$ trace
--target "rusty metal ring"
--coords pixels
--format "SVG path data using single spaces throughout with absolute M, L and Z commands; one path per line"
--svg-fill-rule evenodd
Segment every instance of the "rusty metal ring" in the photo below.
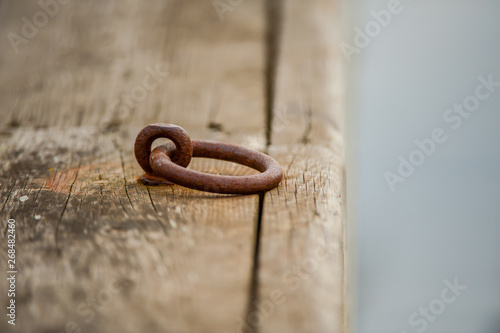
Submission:
M 193 157 L 201 157 L 218 159 L 238 163 L 260 171 L 260 174 L 245 176 L 236 176 L 216 175 L 199 172 L 187 169 L 181 166 L 174 164 L 170 156 L 173 156 L 174 148 L 172 144 L 161 145 L 155 148 L 151 154 L 150 159 L 150 164 L 155 174 L 176 184 L 190 188 L 208 192 L 231 194 L 253 194 L 269 190 L 277 186 L 280 182 L 282 178 L 282 170 L 279 164 L 272 158 L 264 154 L 254 150 L 240 146 L 222 142 L 199 140 L 192 140 L 193 148 Z
M 172 184 L 156 176 L 150 164 L 151 147 L 154 141 L 160 138 L 165 138 L 169 139 L 175 144 L 175 148 L 170 155 L 173 162 L 183 167 L 187 167 L 191 160 L 193 152 L 193 146 L 190 138 L 186 131 L 180 126 L 169 124 L 157 123 L 159 124 L 151 124 L 147 126 L 139 133 L 135 142 L 135 156 L 140 166 L 147 173 L 140 177 L 142 181 L 150 185 L 167 184 Z

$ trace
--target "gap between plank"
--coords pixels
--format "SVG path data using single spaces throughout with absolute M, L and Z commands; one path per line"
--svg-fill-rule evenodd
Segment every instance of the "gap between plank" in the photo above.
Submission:
M 281 33 L 282 20 L 283 0 L 276 0 L 274 1 L 265 1 L 266 28 L 265 55 L 266 66 L 265 71 L 265 120 L 266 140 L 265 153 L 267 154 L 272 142 L 273 112 L 275 96 L 279 49 Z M 258 212 L 255 230 L 255 241 L 250 286 L 246 318 L 247 320 L 250 314 L 258 310 L 259 294 L 259 266 L 260 244 L 265 193 L 259 193 Z M 256 326 L 250 326 L 250 332 L 254 333 L 258 333 L 259 329 L 258 325 Z
M 266 23 L 266 55 L 265 59 L 266 63 L 265 86 L 266 137 L 266 153 L 272 142 L 273 109 L 274 107 L 276 82 L 279 52 L 280 41 L 282 25 L 282 18 L 283 0 L 276 0 L 272 1 L 265 1 Z
M 253 312 L 258 311 L 257 305 L 259 301 L 259 268 L 260 242 L 262 222 L 262 217 L 265 193 L 259 193 L 258 209 L 258 213 L 255 230 L 255 242 L 253 259 L 251 275 L 251 279 L 247 309 L 245 322 Z M 258 333 L 258 327 L 249 326 L 250 330 L 249 333 Z

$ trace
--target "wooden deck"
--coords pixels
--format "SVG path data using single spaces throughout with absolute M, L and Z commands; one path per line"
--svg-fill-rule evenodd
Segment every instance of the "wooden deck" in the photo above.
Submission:
M 188 0 L 142 1 L 64 1 L 44 11 L 36 1 L 0 1 L 0 160 L 0 225 L 2 229 L 0 265 L 7 275 L 7 219 L 16 219 L 17 243 L 16 326 L 9 325 L 4 317 L 0 322 L 0 332 L 324 332 L 344 333 L 344 199 L 343 114 L 338 21 L 339 3 L 333 0 L 217 1 Z M 133 140 L 142 127 L 159 121 L 183 126 L 193 139 L 209 139 L 241 144 L 270 154 L 283 166 L 285 177 L 279 187 L 263 195 L 233 196 L 204 193 L 176 186 L 147 188 L 136 181 L 142 172 L 133 155 Z M 195 158 L 189 168 L 212 173 L 243 175 L 254 171 L 231 163 Z M 7 279 L 0 279 L 0 304 L 7 305 Z M 35 29 L 24 27 L 27 20 Z

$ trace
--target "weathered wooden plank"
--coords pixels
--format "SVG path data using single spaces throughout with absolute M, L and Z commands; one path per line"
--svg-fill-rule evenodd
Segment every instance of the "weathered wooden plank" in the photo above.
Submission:
M 266 77 L 264 81 L 264 19 L 262 2 L 246 1 L 225 14 L 221 23 L 211 3 L 198 1 L 128 2 L 109 1 L 75 2 L 60 7 L 60 12 L 15 54 L 7 42 L 0 50 L 2 113 L 2 136 L 9 139 L 0 144 L 3 160 L 0 197 L 2 228 L 11 215 L 19 221 L 19 258 L 24 275 L 19 275 L 20 304 L 18 317 L 23 318 L 23 329 L 71 331 L 77 328 L 93 331 L 231 331 L 246 330 L 306 332 L 342 331 L 343 157 L 341 134 L 342 115 L 338 97 L 337 36 L 335 3 L 317 0 L 308 3 L 292 0 L 270 4 L 267 10 L 276 13 L 268 17 L 272 45 L 268 45 Z M 268 150 L 285 168 L 286 178 L 279 188 L 265 195 L 259 219 L 257 196 L 239 197 L 202 194 L 180 188 L 146 188 L 134 182 L 140 171 L 131 154 L 132 142 L 141 125 L 162 120 L 182 125 L 195 137 L 229 141 L 260 149 L 264 143 L 264 98 L 274 107 L 267 131 Z M 34 1 L 0 2 L 0 30 L 20 32 L 23 16 L 32 17 L 39 9 Z M 249 172 L 244 168 L 207 160 L 193 162 L 194 167 L 205 171 L 239 174 Z M 259 266 L 252 267 L 254 224 L 260 219 Z M 276 14 L 284 16 L 280 40 L 279 22 L 271 22 Z M 7 258 L 0 254 L 0 266 Z
M 252 273 L 255 237 L 254 227 L 258 219 L 258 196 L 218 196 L 174 187 L 148 188 L 135 182 L 141 172 L 133 157 L 132 148 L 135 136 L 143 125 L 152 122 L 172 122 L 185 127 L 192 137 L 228 141 L 260 149 L 264 148 L 264 20 L 261 1 L 247 1 L 220 21 L 210 1 L 126 1 L 74 1 L 60 7 L 57 14 L 15 54 L 7 39 L 3 39 L 0 50 L 2 114 L 0 125 L 3 130 L 0 217 L 4 229 L 8 218 L 15 218 L 18 226 L 18 330 L 34 332 L 70 332 L 78 330 L 100 332 L 207 332 L 234 331 L 236 318 L 246 315 Z M 23 16 L 30 18 L 40 9 L 35 1 L 0 2 L 0 30 L 20 32 Z M 193 169 L 241 175 L 249 172 L 246 168 L 210 160 L 193 160 Z M 5 268 L 6 252 L 1 251 L 0 265 Z M 0 327 L 2 332 L 11 328 L 2 320 Z M 0 289 L 5 291 L 6 281 L 1 280 Z M 6 294 L 2 293 L 0 300 L 5 305 Z
M 339 38 L 338 2 L 319 0 L 309 1 L 285 0 L 282 9 L 282 32 L 278 57 L 271 139 L 269 153 L 281 163 L 285 170 L 285 178 L 280 187 L 267 193 L 265 197 L 261 228 L 259 264 L 259 293 L 253 316 L 249 315 L 247 324 L 252 327 L 252 321 L 260 321 L 260 332 L 343 332 L 343 255 L 344 193 L 341 93 L 339 66 L 340 60 L 337 49 Z
M 0 125 L 32 126 L 36 127 L 93 125 L 112 130 L 126 123 L 151 123 L 167 117 L 164 121 L 195 127 L 204 127 L 212 123 L 221 124 L 226 131 L 262 131 L 261 112 L 263 105 L 262 76 L 264 57 L 264 19 L 260 0 L 247 1 L 224 15 L 224 21 L 220 21 L 213 4 L 204 0 L 188 1 L 119 1 L 72 1 L 58 7 L 60 11 L 23 44 L 17 46 L 17 53 L 8 38 L 1 39 L 0 63 L 3 69 L 0 79 L 3 116 Z M 30 22 L 42 9 L 36 1 L 0 2 L 0 27 L 5 34 L 14 33 L 23 38 L 24 17 Z M 166 112 L 174 108 L 177 112 Z

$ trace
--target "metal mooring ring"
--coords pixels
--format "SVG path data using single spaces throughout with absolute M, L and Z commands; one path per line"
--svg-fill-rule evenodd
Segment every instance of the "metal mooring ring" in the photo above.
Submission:
M 279 164 L 272 158 L 264 154 L 251 149 L 236 145 L 213 141 L 191 140 L 192 154 L 189 158 L 196 157 L 213 158 L 238 163 L 260 171 L 260 174 L 245 176 L 230 176 L 209 174 L 186 169 L 184 165 L 178 163 L 182 146 L 174 145 L 170 143 L 158 146 L 150 153 L 149 166 L 153 174 L 157 178 L 169 181 L 182 186 L 208 192 L 231 194 L 254 194 L 269 190 L 277 186 L 282 178 L 282 170 Z M 181 128 L 174 125 L 156 124 L 156 126 Z M 141 178 L 142 181 L 151 184 L 147 179 Z M 138 152 L 136 143 L 136 157 Z M 139 154 L 140 157 L 147 154 Z M 140 165 L 144 161 L 138 161 Z
M 176 145 L 171 154 L 172 161 L 180 166 L 187 167 L 191 160 L 193 152 L 193 146 L 190 138 L 186 131 L 181 127 L 176 125 L 159 123 L 160 124 L 151 124 L 145 127 L 138 135 L 135 142 L 135 156 L 141 168 L 147 173 L 141 177 L 141 181 L 146 184 L 150 185 L 169 184 L 173 183 L 164 180 L 155 175 L 150 163 L 151 148 L 154 141 L 160 138 L 165 138 L 169 139 Z

